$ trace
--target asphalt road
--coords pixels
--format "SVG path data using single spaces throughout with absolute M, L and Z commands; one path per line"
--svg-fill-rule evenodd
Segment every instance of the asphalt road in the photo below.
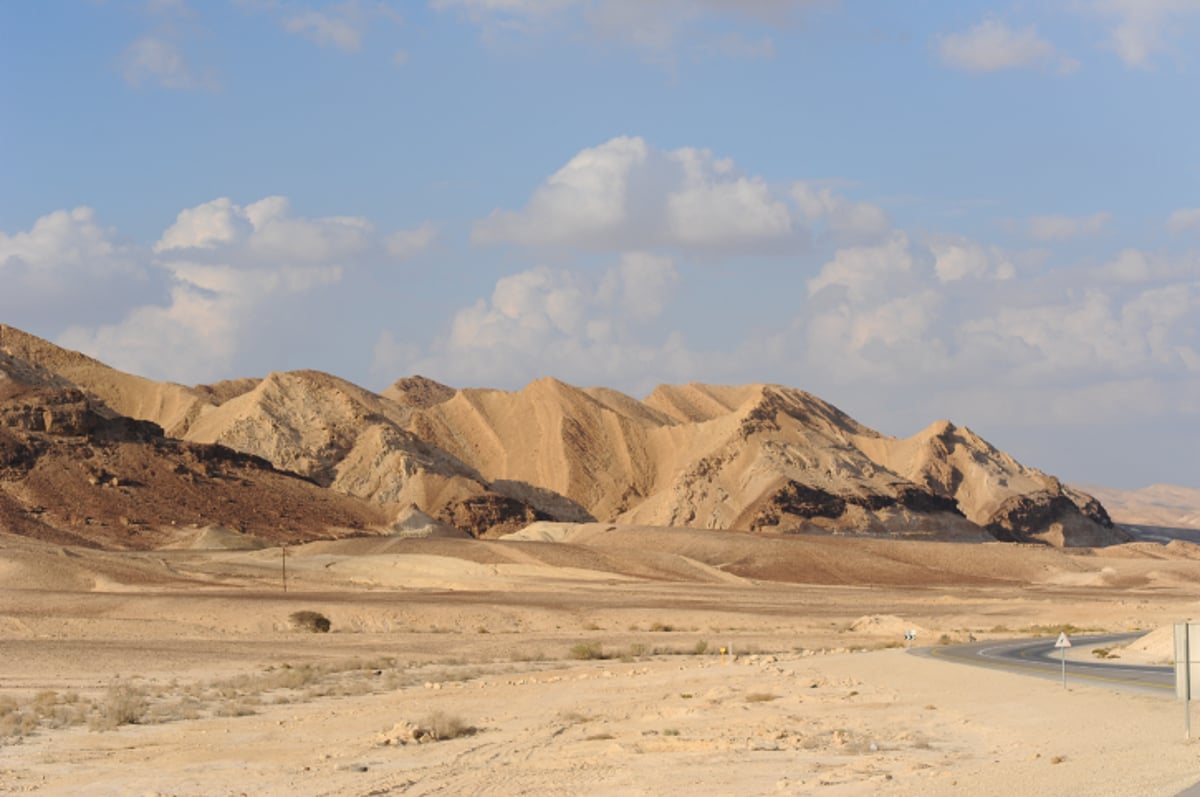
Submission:
M 1062 680 L 1062 667 L 1059 650 L 1054 647 L 1057 637 L 1049 638 L 982 642 L 958 645 L 912 648 L 909 652 L 916 655 L 973 665 L 1017 672 L 1035 677 Z M 1066 663 L 1067 684 L 1083 682 L 1123 690 L 1157 694 L 1174 699 L 1174 669 L 1168 666 L 1147 666 L 1125 665 L 1116 660 L 1085 661 L 1068 659 Z M 1137 638 L 1140 634 L 1084 635 L 1071 640 L 1073 647 L 1079 648 L 1117 644 Z

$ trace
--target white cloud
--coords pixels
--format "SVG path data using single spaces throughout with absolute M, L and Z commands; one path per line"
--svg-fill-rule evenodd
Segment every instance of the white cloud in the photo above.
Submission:
M 1148 252 L 1133 248 L 1127 248 L 1122 250 L 1109 261 L 1101 266 L 1097 273 L 1106 280 L 1125 283 L 1160 282 L 1185 282 L 1196 279 L 1200 272 L 1200 251 L 1194 250 L 1177 254 L 1166 254 L 1158 252 Z
M 1078 382 L 1080 373 L 1134 376 L 1180 368 L 1200 373 L 1197 332 L 1191 321 L 1200 311 L 1200 290 L 1194 285 L 1176 284 L 1123 295 L 1098 289 L 1086 290 L 1080 298 L 1068 297 L 1031 307 L 1000 307 L 992 316 L 965 323 L 963 329 L 968 347 L 973 336 L 993 337 L 1010 351 L 1018 373 Z
M 687 148 L 665 152 L 653 149 L 641 138 L 620 137 L 580 152 L 536 189 L 523 211 L 497 210 L 476 224 L 472 236 L 476 242 L 627 250 L 660 246 L 715 250 L 751 250 L 794 245 L 796 234 L 787 205 L 773 193 L 763 178 L 740 175 L 732 161 L 715 158 L 710 151 Z
M 349 53 L 362 52 L 367 35 L 377 33 L 382 22 L 398 25 L 403 23 L 403 19 L 388 0 L 344 0 L 334 3 L 298 3 L 291 0 L 235 0 L 236 4 L 250 11 L 265 12 L 274 16 L 284 31 L 301 37 L 321 47 L 330 47 Z M 401 65 L 407 61 L 407 55 L 403 50 L 393 49 L 393 63 Z
M 183 210 L 154 246 L 154 270 L 169 279 L 170 288 L 164 302 L 142 302 L 129 307 L 116 323 L 71 325 L 59 338 L 62 344 L 87 352 L 115 366 L 154 378 L 191 382 L 231 377 L 233 368 L 257 346 L 272 347 L 258 336 L 295 323 L 291 309 L 300 298 L 340 284 L 346 269 L 368 253 L 382 251 L 386 246 L 375 241 L 373 226 L 365 219 L 354 217 L 303 218 L 292 215 L 285 197 L 269 197 L 241 207 L 225 197 Z
M 330 46 L 349 52 L 357 52 L 362 48 L 363 21 L 353 6 L 344 6 L 341 13 L 334 13 L 311 10 L 288 16 L 282 20 L 282 27 L 288 32 L 298 34 L 321 46 Z
M 1031 218 L 1028 225 L 1030 236 L 1040 242 L 1061 241 L 1077 238 L 1094 236 L 1102 232 L 1112 219 L 1111 213 L 1099 212 L 1085 217 L 1073 217 L 1057 215 L 1040 216 Z
M 850 242 L 881 237 L 891 229 L 891 220 L 883 209 L 870 203 L 853 201 L 833 193 L 831 188 L 814 183 L 801 181 L 792 184 L 791 195 L 802 217 L 811 222 L 825 222 L 836 240 Z
M 628 253 L 598 278 L 576 272 L 541 267 L 500 278 L 489 299 L 482 299 L 456 313 L 446 336 L 436 341 L 427 355 L 419 358 L 411 345 L 397 342 L 390 333 L 382 334 L 375 345 L 373 371 L 380 379 L 391 380 L 409 373 L 424 373 L 454 384 L 507 385 L 546 375 L 593 384 L 661 379 L 686 373 L 691 356 L 679 335 L 669 335 L 659 344 L 641 342 L 646 325 L 658 318 L 673 294 L 679 278 L 671 258 L 644 253 Z
M 999 20 L 987 19 L 966 31 L 940 36 L 938 42 L 939 52 L 943 62 L 952 67 L 972 72 L 986 72 L 1053 65 L 1063 71 L 1072 71 L 1079 65 L 1073 60 L 1060 55 L 1052 44 L 1040 37 L 1033 26 L 1015 31 Z
M 149 254 L 120 240 L 115 230 L 99 224 L 92 208 L 81 207 L 71 210 L 60 210 L 38 218 L 27 232 L 0 233 L 0 316 L 16 326 L 106 318 L 122 306 L 123 297 L 133 285 L 145 291 L 153 281 L 148 272 Z
M 474 0 L 431 0 L 431 7 L 440 10 L 456 10 L 488 31 L 538 31 L 554 24 L 581 28 L 599 39 L 618 43 L 654 57 L 670 54 L 686 45 L 693 54 L 746 58 L 770 58 L 776 50 L 770 37 L 759 33 L 751 35 L 737 27 L 746 25 L 779 27 L 786 24 L 798 11 L 826 4 L 827 0 L 666 0 Z M 719 35 L 712 34 L 713 27 L 724 31 Z
M 996 247 L 986 247 L 968 238 L 956 236 L 939 236 L 929 244 L 935 259 L 935 271 L 939 281 L 945 283 L 968 279 L 983 279 L 1008 280 L 1015 276 L 1017 269 L 1011 258 L 1003 251 Z
M 413 229 L 396 231 L 388 236 L 385 241 L 385 247 L 391 256 L 401 259 L 411 257 L 429 248 L 437 240 L 438 232 L 437 226 L 430 222 L 426 222 Z
M 1172 234 L 1179 234 L 1190 231 L 1196 230 L 1200 230 L 1200 208 L 1187 208 L 1174 211 L 1169 217 L 1166 223 L 1166 227 Z
M 366 219 L 351 217 L 330 217 L 318 219 L 295 218 L 290 215 L 288 199 L 275 195 L 240 208 L 227 198 L 221 198 L 181 212 L 176 221 L 163 235 L 153 249 L 159 255 L 177 250 L 200 249 L 210 250 L 238 243 L 264 261 L 319 262 L 344 259 L 361 253 L 368 245 L 374 227 Z
M 246 231 L 239 231 L 239 221 L 246 221 L 228 198 L 220 198 L 180 212 L 175 223 L 165 231 L 154 247 L 155 253 L 179 248 L 213 248 L 218 245 L 231 243 Z
M 148 84 L 155 84 L 166 89 L 189 90 L 197 89 L 213 91 L 219 88 L 218 82 L 210 75 L 198 75 L 188 62 L 178 45 L 166 37 L 147 35 L 136 40 L 125 50 L 120 59 L 122 73 L 128 84 L 138 87 Z
M 1149 66 L 1152 56 L 1168 47 L 1168 37 L 1171 32 L 1178 36 L 1189 16 L 1200 14 L 1200 3 L 1195 0 L 1094 0 L 1088 7 L 1096 12 L 1111 18 L 1113 27 L 1110 32 L 1110 45 L 1119 56 L 1128 66 L 1141 67 Z
M 766 241 L 779 240 L 788 236 L 792 229 L 790 211 L 784 203 L 773 196 L 763 178 L 736 176 L 732 162 L 715 160 L 710 151 L 685 148 L 668 154 L 667 158 L 682 166 L 683 182 L 666 197 L 667 224 L 671 238 L 683 245 L 724 247 Z
M 225 267 L 179 261 L 163 264 L 176 281 L 167 306 L 147 305 L 135 308 L 122 322 L 94 327 L 70 326 L 58 339 L 59 344 L 88 353 L 123 370 L 155 378 L 184 382 L 215 380 L 232 376 L 230 369 L 244 349 L 244 331 L 253 325 L 255 315 L 263 312 L 270 301 L 278 312 L 282 298 L 339 282 L 342 270 L 335 267 L 289 268 L 267 271 L 241 271 Z
M 840 249 L 834 256 L 808 284 L 809 295 L 814 296 L 828 289 L 839 289 L 850 299 L 856 301 L 875 296 L 886 295 L 891 291 L 892 276 L 913 274 L 914 260 L 907 235 L 895 231 L 885 243 L 873 246 L 862 246 Z

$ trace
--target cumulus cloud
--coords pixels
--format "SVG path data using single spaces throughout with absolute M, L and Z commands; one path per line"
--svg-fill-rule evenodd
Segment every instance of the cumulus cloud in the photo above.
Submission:
M 989 317 L 967 322 L 963 328 L 966 345 L 976 336 L 998 339 L 1010 352 L 1019 372 L 1029 376 L 1077 381 L 1080 374 L 1140 376 L 1167 368 L 1181 368 L 1200 374 L 1197 333 L 1191 321 L 1200 311 L 1200 292 L 1195 285 L 1178 284 L 1137 291 L 1127 295 L 1096 289 L 1087 290 L 1079 299 L 1067 297 L 1030 307 L 1001 307 Z
M 278 312 L 290 294 L 304 293 L 315 288 L 334 284 L 341 279 L 340 267 L 283 267 L 266 271 L 242 271 L 226 267 L 177 261 L 163 264 L 175 281 L 167 306 L 147 305 L 134 308 L 122 322 L 94 327 L 70 326 L 58 339 L 62 345 L 92 354 L 112 365 L 142 375 L 181 382 L 213 380 L 233 376 L 230 370 L 244 351 L 243 336 L 269 300 Z
M 930 247 L 934 256 L 934 269 L 938 280 L 943 283 L 969 279 L 1010 280 L 1016 275 L 1017 268 L 1010 256 L 998 247 L 986 246 L 968 238 L 959 236 L 938 236 L 931 242 Z
M 686 372 L 685 364 L 691 356 L 679 335 L 669 335 L 657 345 L 640 341 L 646 325 L 658 318 L 673 295 L 680 278 L 670 257 L 645 253 L 628 253 L 601 275 L 539 267 L 498 279 L 490 296 L 456 312 L 447 335 L 435 341 L 428 354 L 419 358 L 411 345 L 398 343 L 390 333 L 383 333 L 375 345 L 374 374 L 389 380 L 408 373 L 426 373 L 455 384 L 512 385 L 514 379 L 526 380 L 547 375 L 589 382 L 657 380 Z
M 362 48 L 363 26 L 361 16 L 355 13 L 334 13 L 312 10 L 286 16 L 281 23 L 286 32 L 298 34 L 321 46 L 330 46 L 349 52 L 356 52 Z M 350 10 L 356 8 L 351 5 Z
M 1187 208 L 1180 209 L 1171 213 L 1166 223 L 1166 227 L 1172 234 L 1181 234 L 1186 232 L 1200 230 L 1200 208 Z
M 246 253 L 267 262 L 320 262 L 341 260 L 361 253 L 368 245 L 373 228 L 369 221 L 355 217 L 330 217 L 318 219 L 304 219 L 291 216 L 288 199 L 274 195 L 242 207 L 235 205 L 227 198 L 221 198 L 181 212 L 153 248 L 156 253 L 168 254 L 177 250 L 217 250 L 239 243 Z
M 1084 274 L 1067 271 L 1029 272 L 1017 267 L 1013 257 L 995 247 L 961 237 L 938 236 L 923 242 L 897 232 L 882 244 L 839 249 L 808 284 L 809 300 L 772 349 L 784 353 L 804 347 L 804 373 L 839 384 L 887 384 L 912 387 L 918 379 L 945 395 L 982 383 L 1010 389 L 1121 382 L 1185 379 L 1200 386 L 1200 285 L 1195 279 L 1200 257 L 1194 253 L 1173 256 L 1126 250 L 1099 271 L 1087 271 L 1086 290 L 1078 290 Z
M 151 290 L 153 280 L 148 268 L 149 255 L 134 245 L 121 241 L 115 229 L 100 224 L 92 207 L 79 207 L 72 210 L 60 210 L 38 218 L 29 230 L 10 234 L 0 233 L 0 314 L 10 323 L 29 326 L 83 319 L 102 319 L 124 304 L 122 297 L 133 285 L 142 290 Z
M 714 250 L 742 251 L 795 245 L 799 231 L 793 228 L 790 209 L 762 178 L 740 174 L 731 160 L 716 158 L 710 151 L 688 148 L 665 152 L 654 149 L 639 137 L 619 137 L 593 148 L 583 150 L 537 188 L 524 209 L 518 211 L 498 210 L 476 224 L 472 236 L 477 243 L 510 243 L 539 246 L 564 246 L 623 250 L 665 246 Z
M 835 239 L 844 242 L 849 242 L 881 237 L 891 229 L 891 220 L 882 208 L 866 202 L 856 202 L 834 193 L 831 188 L 814 183 L 801 181 L 793 184 L 791 195 L 802 217 L 809 222 L 818 223 L 824 222 Z
M 198 73 L 189 63 L 178 44 L 166 37 L 146 34 L 128 46 L 120 58 L 120 67 L 126 82 L 133 86 L 156 85 L 163 88 L 181 90 L 204 90 L 213 91 L 219 88 L 217 80 L 211 75 Z
M 348 53 L 361 52 L 368 32 L 374 32 L 378 22 L 398 24 L 404 22 L 402 17 L 386 0 L 346 0 L 334 3 L 296 3 L 289 0 L 236 0 L 237 4 L 245 9 L 272 14 L 285 32 L 299 36 L 319 46 L 333 48 Z M 406 62 L 408 56 L 401 50 L 394 50 L 393 60 L 397 65 Z
M 739 58 L 769 58 L 775 54 L 774 42 L 760 29 L 785 25 L 800 11 L 825 4 L 828 0 L 748 0 L 741 2 L 726 0 L 567 0 L 432 0 L 431 5 L 438 10 L 455 10 L 489 31 L 539 31 L 552 24 L 580 28 L 597 38 L 627 46 L 645 54 L 657 57 L 685 48 L 696 55 L 715 55 Z M 761 28 L 752 34 L 739 28 L 747 25 Z M 711 30 L 718 27 L 725 32 L 715 36 Z
M 1100 212 L 1084 217 L 1072 217 L 1059 215 L 1035 216 L 1028 221 L 1029 235 L 1036 240 L 1045 242 L 1060 241 L 1083 237 L 1090 237 L 1101 233 L 1112 219 L 1112 214 L 1105 212 Z
M 1156 53 L 1168 48 L 1169 33 L 1178 34 L 1189 17 L 1200 15 L 1200 3 L 1195 0 L 1095 0 L 1086 6 L 1111 20 L 1110 45 L 1126 65 L 1137 67 L 1147 67 Z
M 351 217 L 302 218 L 293 214 L 285 197 L 270 197 L 242 206 L 224 197 L 182 211 L 153 247 L 155 258 L 151 268 L 170 284 L 163 301 L 146 301 L 130 306 L 117 322 L 93 325 L 75 324 L 58 338 L 63 344 L 91 354 L 115 366 L 155 378 L 196 381 L 229 377 L 251 348 L 267 344 L 257 334 L 286 334 L 272 330 L 287 328 L 295 322 L 289 309 L 302 297 L 339 284 L 347 268 L 368 253 L 387 248 L 375 241 L 374 228 L 366 219 Z
M 938 38 L 938 51 L 944 63 L 953 68 L 980 73 L 1023 68 L 1054 66 L 1063 71 L 1071 71 L 1078 66 L 1077 62 L 1060 54 L 1052 44 L 1041 38 L 1033 26 L 1018 30 L 1011 29 L 1003 22 L 988 18 L 966 31 L 944 35 Z
M 817 276 L 808 281 L 808 291 L 811 297 L 828 289 L 836 289 L 852 300 L 858 301 L 868 297 L 890 294 L 894 289 L 894 277 L 906 277 L 914 272 L 914 259 L 908 238 L 903 232 L 896 232 L 884 243 L 872 246 L 860 246 L 841 249 L 836 252 L 832 260 L 825 264 Z
M 427 249 L 434 244 L 438 236 L 438 228 L 431 222 L 426 222 L 413 229 L 396 231 L 387 236 L 385 243 L 386 249 L 391 256 L 400 259 L 411 257 Z

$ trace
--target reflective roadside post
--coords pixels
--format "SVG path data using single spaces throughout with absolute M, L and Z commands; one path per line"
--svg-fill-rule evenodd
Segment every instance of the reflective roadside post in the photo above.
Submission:
M 1061 632 L 1055 644 L 1056 648 L 1060 649 L 1060 654 L 1062 665 L 1062 683 L 1064 690 L 1066 687 L 1066 672 L 1065 661 L 1066 649 L 1071 647 L 1071 643 L 1065 632 Z
M 1193 660 L 1193 653 L 1190 643 L 1191 629 L 1195 627 L 1200 634 L 1200 624 L 1188 622 L 1175 623 L 1174 630 L 1175 652 L 1175 670 L 1176 696 L 1184 703 L 1185 723 L 1185 738 L 1190 739 L 1190 703 L 1192 692 L 1193 672 L 1199 662 Z

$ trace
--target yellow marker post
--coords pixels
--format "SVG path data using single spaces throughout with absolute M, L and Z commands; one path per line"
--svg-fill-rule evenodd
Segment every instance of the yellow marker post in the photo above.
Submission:
M 726 646 L 725 648 L 723 645 L 720 649 L 721 656 L 723 665 L 725 662 L 725 657 L 727 650 Z

